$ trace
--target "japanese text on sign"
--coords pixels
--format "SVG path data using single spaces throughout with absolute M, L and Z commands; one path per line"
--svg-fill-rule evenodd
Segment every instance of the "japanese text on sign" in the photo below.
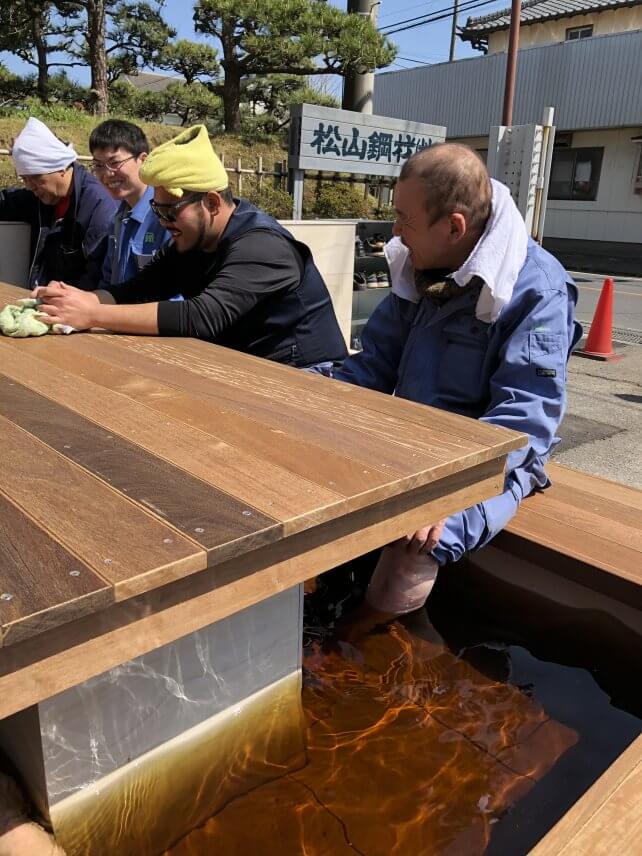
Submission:
M 361 161 L 380 163 L 398 164 L 408 159 L 411 155 L 432 145 L 432 139 L 405 133 L 392 134 L 374 130 L 367 135 L 361 133 L 361 129 L 353 126 L 349 134 L 341 133 L 339 125 L 320 121 L 313 133 L 309 147 L 319 155 L 331 154 L 344 158 L 357 158 Z

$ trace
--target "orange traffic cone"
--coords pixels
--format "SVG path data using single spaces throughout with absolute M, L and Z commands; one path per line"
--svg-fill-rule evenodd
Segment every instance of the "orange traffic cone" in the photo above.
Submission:
M 604 361 L 620 361 L 623 357 L 614 353 L 612 347 L 612 332 L 614 280 L 609 277 L 605 279 L 598 303 L 590 328 L 585 347 L 581 350 L 575 351 L 575 355 Z

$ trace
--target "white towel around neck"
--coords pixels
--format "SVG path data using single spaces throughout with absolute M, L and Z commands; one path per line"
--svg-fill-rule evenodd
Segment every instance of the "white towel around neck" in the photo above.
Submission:
M 454 280 L 461 287 L 468 284 L 473 277 L 479 277 L 484 283 L 476 307 L 476 318 L 487 323 L 493 323 L 510 300 L 519 273 L 526 259 L 528 235 L 524 222 L 506 186 L 491 178 L 492 192 L 492 207 L 490 216 L 483 234 L 462 266 L 451 275 Z M 384 252 L 389 266 L 392 291 L 400 297 L 413 302 L 419 302 L 420 296 L 415 286 L 415 274 L 408 248 L 396 236 L 384 246 Z

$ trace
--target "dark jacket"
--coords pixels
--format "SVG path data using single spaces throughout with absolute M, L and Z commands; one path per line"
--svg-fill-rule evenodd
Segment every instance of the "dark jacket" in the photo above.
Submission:
M 244 200 L 240 200 L 214 253 L 196 252 L 178 253 L 173 245 L 162 248 L 155 260 L 133 279 L 110 290 L 117 304 L 159 302 L 158 323 L 160 335 L 201 338 L 240 351 L 302 368 L 325 361 L 341 361 L 348 353 L 338 324 L 329 293 L 306 245 L 299 242 L 273 218 Z M 268 238 L 277 254 L 285 240 L 293 249 L 293 259 L 287 272 L 276 266 L 276 260 L 270 256 L 255 258 Z M 171 302 L 178 286 L 185 300 L 181 302 Z M 268 289 L 260 281 L 263 274 L 271 278 Z
M 45 285 L 52 280 L 59 280 L 86 290 L 96 289 L 100 281 L 103 263 L 108 244 L 109 231 L 116 211 L 116 204 L 96 178 L 77 163 L 73 167 L 72 194 L 69 209 L 61 220 L 55 222 L 55 207 L 42 204 L 33 193 L 25 188 L 15 188 L 0 192 L 0 220 L 11 220 L 29 223 L 31 230 L 30 268 L 28 286 Z

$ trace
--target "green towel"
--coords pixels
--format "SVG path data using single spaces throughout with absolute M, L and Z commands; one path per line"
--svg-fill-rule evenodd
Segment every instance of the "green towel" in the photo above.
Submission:
M 72 332 L 73 328 L 61 324 L 50 325 L 43 320 L 45 314 L 38 312 L 37 308 L 41 301 L 31 298 L 19 299 L 17 304 L 8 304 L 0 313 L 0 332 L 4 335 L 17 338 L 22 338 L 34 336 L 41 336 L 51 332 L 56 334 Z

